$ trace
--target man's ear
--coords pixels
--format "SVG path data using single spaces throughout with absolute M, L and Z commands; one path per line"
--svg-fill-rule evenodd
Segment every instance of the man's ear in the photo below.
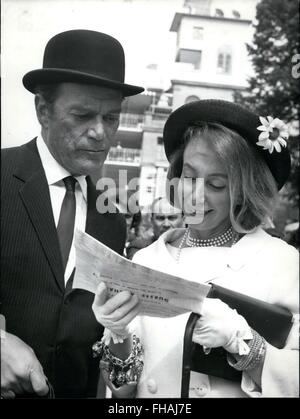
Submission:
M 48 128 L 49 116 L 49 107 L 44 98 L 41 94 L 37 93 L 35 96 L 35 105 L 37 117 L 39 122 L 43 129 L 44 128 Z

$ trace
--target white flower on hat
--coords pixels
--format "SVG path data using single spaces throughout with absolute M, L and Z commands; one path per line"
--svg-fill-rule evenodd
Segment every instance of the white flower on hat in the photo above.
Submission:
M 260 117 L 259 118 L 262 125 L 258 126 L 256 130 L 262 131 L 257 139 L 259 140 L 256 144 L 264 148 L 264 150 L 269 150 L 269 153 L 273 153 L 274 147 L 277 152 L 281 152 L 281 147 L 286 147 L 287 143 L 286 141 L 289 137 L 287 125 L 281 120 L 278 118 L 273 118 L 270 116 L 266 117 L 268 118 Z

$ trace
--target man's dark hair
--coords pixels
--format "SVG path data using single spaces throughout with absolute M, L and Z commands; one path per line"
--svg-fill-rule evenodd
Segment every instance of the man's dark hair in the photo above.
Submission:
M 41 84 L 36 86 L 34 94 L 40 94 L 44 99 L 49 107 L 52 108 L 53 105 L 58 96 L 59 90 L 59 84 L 57 83 L 53 83 L 49 84 Z

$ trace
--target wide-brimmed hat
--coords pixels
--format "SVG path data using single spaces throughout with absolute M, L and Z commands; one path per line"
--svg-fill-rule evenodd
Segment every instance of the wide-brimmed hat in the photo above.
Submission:
M 166 155 L 169 161 L 174 151 L 178 149 L 183 142 L 183 134 L 189 126 L 200 122 L 213 123 L 217 123 L 235 131 L 243 137 L 249 144 L 255 148 L 265 161 L 274 177 L 279 190 L 283 186 L 289 176 L 291 163 L 289 151 L 286 146 L 286 139 L 288 138 L 287 127 L 280 119 L 276 118 L 259 116 L 241 106 L 228 101 L 218 100 L 202 100 L 188 103 L 180 107 L 171 113 L 164 127 L 163 138 Z
M 71 30 L 58 34 L 49 40 L 45 49 L 43 63 L 43 68 L 28 72 L 23 78 L 23 83 L 26 89 L 33 93 L 37 84 L 44 84 L 66 82 L 92 84 L 115 89 L 122 92 L 124 96 L 130 96 L 140 93 L 144 90 L 142 87 L 126 84 L 124 83 L 125 71 L 125 63 L 124 52 L 121 44 L 114 38 L 106 34 L 94 31 L 86 30 Z

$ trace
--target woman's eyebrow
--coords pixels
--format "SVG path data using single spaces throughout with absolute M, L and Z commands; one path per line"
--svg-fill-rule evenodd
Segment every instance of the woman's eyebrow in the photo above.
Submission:
M 221 177 L 227 179 L 228 177 L 226 174 L 222 173 L 211 173 L 207 176 L 212 177 Z

